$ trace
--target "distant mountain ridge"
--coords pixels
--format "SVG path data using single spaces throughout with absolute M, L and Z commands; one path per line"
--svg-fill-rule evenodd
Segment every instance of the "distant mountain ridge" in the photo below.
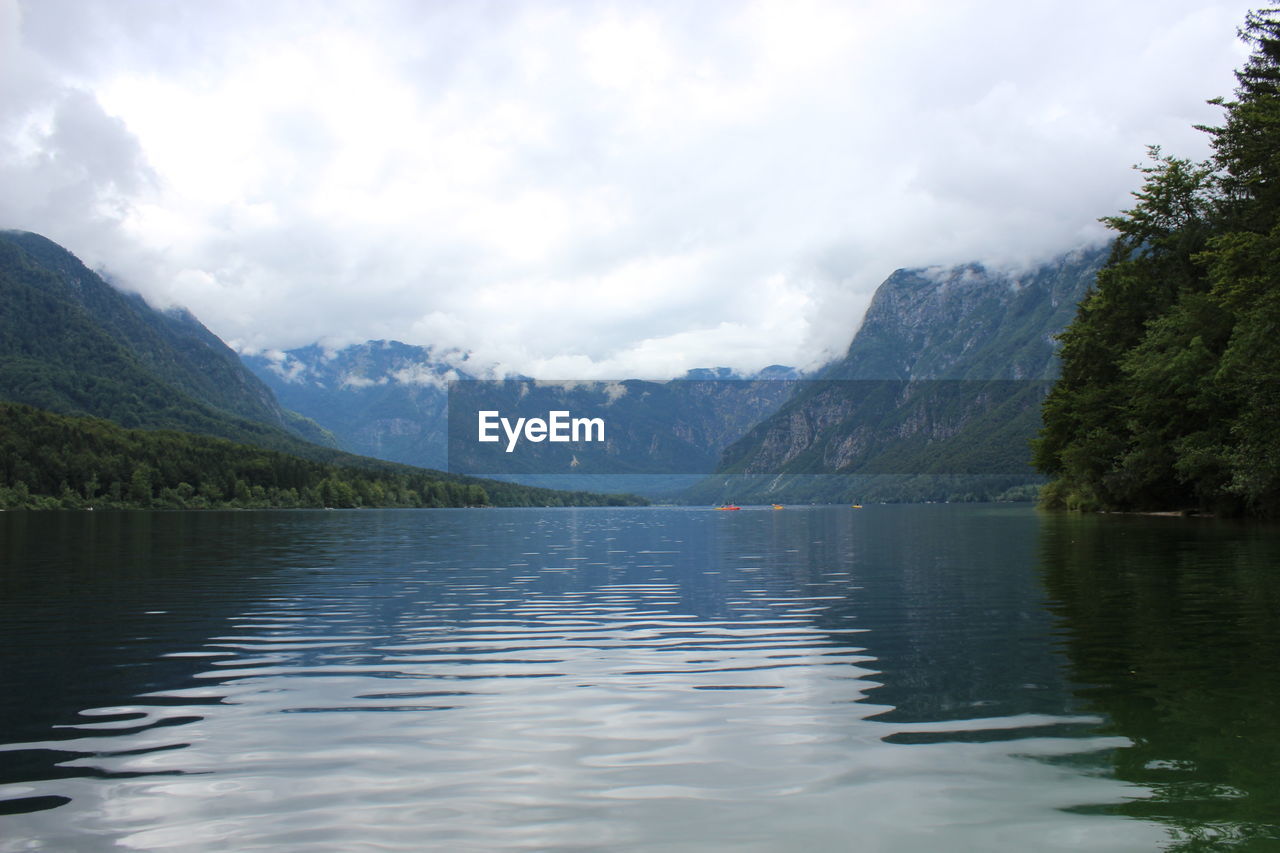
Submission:
M 447 381 L 486 378 L 484 369 L 468 370 L 468 354 L 379 339 L 331 351 L 318 345 L 242 356 L 244 363 L 272 389 L 283 405 L 316 420 L 336 436 L 341 446 L 349 451 L 413 465 L 442 468 L 448 464 Z M 628 379 L 620 381 L 653 389 L 670 403 L 655 413 L 671 421 L 671 435 L 689 446 L 674 452 L 713 454 L 703 465 L 713 464 L 716 454 L 783 401 L 791 389 L 779 383 L 771 394 L 769 383 L 760 383 L 761 394 L 729 394 L 727 400 L 747 404 L 721 406 L 715 423 L 702 418 L 691 424 L 680 423 L 679 391 L 659 383 Z M 801 375 L 795 368 L 775 364 L 746 375 L 725 367 L 692 369 L 683 376 L 688 393 L 714 393 L 717 380 L 792 380 Z M 586 408 L 595 402 L 590 391 L 557 391 L 555 406 Z M 612 490 L 610 483 L 597 477 L 595 488 Z M 556 487 L 570 487 L 572 480 L 554 480 Z M 551 483 L 539 471 L 538 483 Z M 630 480 L 626 488 L 636 488 L 636 480 Z
M 243 363 L 270 388 L 284 406 L 322 423 L 344 449 L 356 453 L 417 466 L 444 469 L 448 463 L 444 437 L 447 428 L 445 390 L 449 379 L 472 378 L 472 374 L 454 367 L 454 362 L 466 363 L 467 355 L 454 352 L 442 353 L 431 347 L 414 346 L 380 339 L 331 351 L 315 344 L 290 350 L 242 356 Z

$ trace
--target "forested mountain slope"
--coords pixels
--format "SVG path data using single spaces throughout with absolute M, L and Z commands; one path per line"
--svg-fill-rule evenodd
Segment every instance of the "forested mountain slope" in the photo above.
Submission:
M 303 439 L 332 445 L 332 440 L 313 423 L 280 407 L 271 391 L 241 364 L 236 354 L 185 310 L 167 313 L 154 310 L 140 298 L 115 289 L 66 250 L 39 235 L 23 232 L 0 232 L 0 399 L 24 403 L 64 414 L 101 416 L 127 427 L 171 428 L 286 448 Z
M 333 462 L 323 462 L 216 438 L 168 430 L 128 430 L 103 419 L 66 417 L 19 404 L 0 403 L 0 509 L 160 508 L 164 509 L 354 507 L 566 506 L 625 505 L 644 502 L 633 497 L 540 489 L 516 484 L 461 477 L 346 455 L 335 455 Z

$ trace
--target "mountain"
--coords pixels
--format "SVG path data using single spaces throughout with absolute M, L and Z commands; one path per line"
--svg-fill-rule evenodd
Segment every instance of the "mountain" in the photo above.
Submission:
M 486 373 L 479 369 L 469 372 L 467 354 L 389 341 L 372 341 L 333 351 L 314 345 L 286 351 L 242 356 L 245 364 L 289 407 L 321 423 L 349 451 L 408 464 L 505 477 L 555 488 L 580 488 L 588 482 L 593 490 L 663 493 L 687 486 L 715 467 L 720 452 L 784 401 L 800 374 L 793 368 L 775 364 L 748 375 L 723 367 L 690 370 L 681 380 L 666 382 L 643 381 L 543 383 L 524 380 L 464 382 L 460 385 L 511 398 L 490 405 L 510 410 L 518 397 L 528 406 L 537 401 L 543 410 L 566 409 L 582 413 L 607 403 L 617 422 L 633 426 L 610 436 L 609 447 L 596 458 L 581 451 L 572 471 L 548 463 L 546 454 L 498 459 L 505 463 L 522 463 L 488 470 L 473 466 L 478 460 L 455 453 L 450 465 L 448 406 L 448 383 L 452 380 L 475 380 Z
M 243 367 L 235 353 L 186 311 L 156 311 L 140 297 L 119 291 L 83 265 L 73 254 L 49 240 L 33 233 L 11 231 L 0 233 L 0 398 L 68 415 L 90 415 L 106 418 L 127 427 L 170 428 L 281 448 L 308 441 L 332 445 L 334 440 L 315 424 L 281 407 L 268 387 Z
M 355 455 L 336 449 L 333 437 L 315 423 L 282 407 L 271 390 L 244 366 L 237 355 L 187 311 L 155 311 L 142 298 L 117 290 L 65 249 L 37 234 L 3 231 L 0 240 L 0 452 L 0 508 L 162 507 L 169 508 L 296 506 L 589 505 L 639 502 L 635 497 L 560 492 L 459 476 Z
M 1108 256 L 1108 246 L 1073 251 L 1021 273 L 993 271 L 975 263 L 946 268 L 896 270 L 876 291 L 862 325 L 843 358 L 824 369 L 819 378 L 867 380 L 962 379 L 1053 379 L 1058 373 L 1054 336 L 1072 320 L 1078 305 Z
M 761 380 L 768 381 L 794 380 L 804 378 L 803 372 L 793 367 L 774 364 L 755 372 L 742 373 L 727 367 L 705 368 L 690 369 L 680 378 L 684 380 L 716 380 L 749 381 Z
M 1035 483 L 1028 443 L 1039 431 L 1039 407 L 1058 368 L 1054 336 L 1067 325 L 1107 257 L 1107 247 L 1078 250 L 1019 274 L 987 269 L 977 263 L 948 268 L 897 270 L 880 286 L 847 353 L 798 390 L 779 410 L 725 450 L 718 474 L 687 493 L 690 500 L 837 501 L 864 499 L 950 499 L 991 497 Z
M 451 362 L 466 363 L 466 355 L 380 339 L 332 351 L 313 345 L 286 351 L 242 356 L 243 363 L 273 391 L 283 405 L 319 422 L 335 436 L 340 447 L 351 452 L 417 466 L 443 469 L 447 466 L 446 429 L 447 381 L 472 377 Z

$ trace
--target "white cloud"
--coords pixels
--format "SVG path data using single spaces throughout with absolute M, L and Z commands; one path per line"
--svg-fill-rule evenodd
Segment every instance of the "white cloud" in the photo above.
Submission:
M 895 268 L 979 260 L 1008 266 L 1102 237 L 1096 218 L 1124 206 L 1146 143 L 1197 157 L 1207 148 L 1192 124 L 1217 118 L 1205 99 L 1230 92 L 1244 50 L 1232 39 L 1248 5 L 1234 2 L 1051 3 L 1047 2 L 747 2 L 584 4 L 561 2 L 164 3 L 145 0 L 0 0 L 0 226 L 40 230 L 164 304 L 182 304 L 230 342 L 255 350 L 391 338 L 474 352 L 476 360 L 538 377 L 665 376 L 700 366 L 811 365 L 846 345 L 875 286 Z

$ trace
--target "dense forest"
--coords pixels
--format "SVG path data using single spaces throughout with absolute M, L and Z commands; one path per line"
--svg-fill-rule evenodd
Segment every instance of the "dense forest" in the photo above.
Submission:
M 502 482 L 459 477 L 385 462 L 374 468 L 328 464 L 275 451 L 177 431 L 128 429 L 98 418 L 62 416 L 23 405 L 0 403 L 0 509 L 162 508 L 171 509 L 298 507 L 430 507 L 550 505 L 558 506 L 625 505 L 645 502 L 635 497 L 549 490 Z
M 1056 479 L 1043 492 L 1046 506 L 1087 510 L 1196 510 L 1228 515 L 1280 515 L 1280 217 L 1280 9 L 1250 13 L 1240 34 L 1253 51 L 1238 73 L 1234 99 L 1215 99 L 1225 113 L 1221 125 L 1199 127 L 1211 137 L 1212 155 L 1202 163 L 1167 155 L 1154 146 L 1133 208 L 1104 220 L 1118 235 L 1110 258 L 1068 329 L 1061 335 L 1062 375 L 1043 405 L 1044 427 L 1034 449 L 1037 468 Z

